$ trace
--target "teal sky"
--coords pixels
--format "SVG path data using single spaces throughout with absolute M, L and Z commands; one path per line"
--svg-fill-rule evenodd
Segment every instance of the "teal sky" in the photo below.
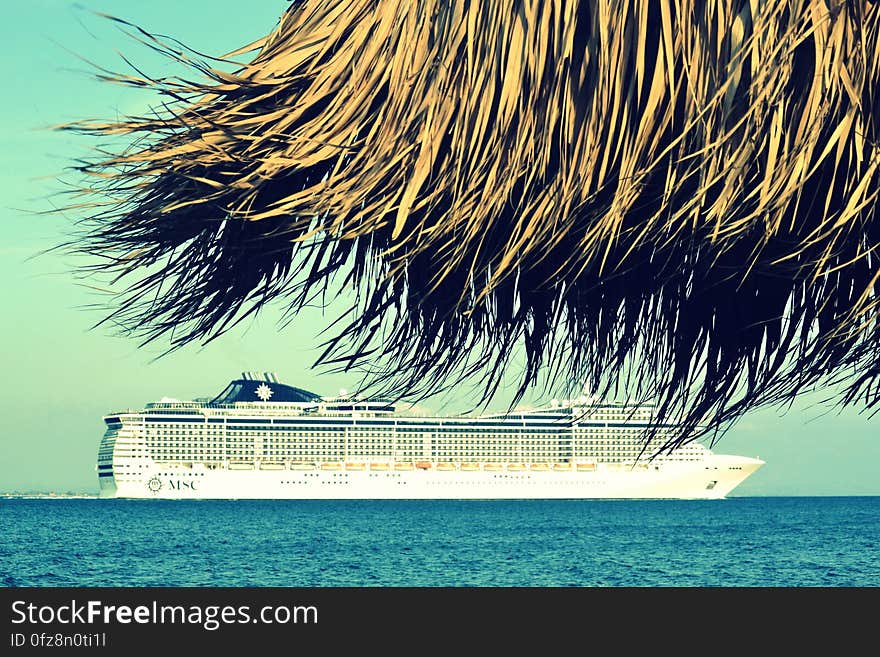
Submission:
M 92 12 L 111 13 L 159 34 L 175 37 L 197 50 L 219 56 L 268 33 L 288 3 L 278 0 L 249 3 L 229 0 L 154 0 L 144 3 L 104 0 L 76 4 L 61 0 L 30 0 L 6 5 L 0 30 L 4 101 L 0 104 L 0 214 L 4 230 L 0 253 L 0 333 L 3 412 L 0 421 L 0 491 L 97 492 L 94 463 L 103 427 L 101 415 L 115 410 L 140 407 L 165 395 L 185 399 L 214 395 L 243 370 L 276 371 L 282 380 L 326 395 L 354 385 L 352 377 L 311 370 L 319 340 L 316 334 L 335 316 L 314 311 L 282 330 L 277 326 L 281 308 L 269 308 L 261 316 L 205 347 L 195 345 L 157 360 L 165 344 L 142 347 L 105 329 L 90 329 L 103 315 L 84 307 L 102 299 L 72 277 L 72 260 L 56 255 L 33 256 L 63 240 L 76 217 L 42 213 L 61 203 L 56 194 L 65 187 L 59 175 L 75 158 L 88 156 L 91 139 L 46 130 L 47 126 L 84 118 L 104 118 L 141 110 L 156 99 L 143 92 L 95 81 L 77 54 L 112 70 L 125 71 L 120 51 L 153 74 L 182 73 Z M 871 419 L 860 407 L 842 411 L 815 406 L 822 393 L 802 398 L 790 410 L 762 409 L 744 417 L 717 444 L 714 451 L 760 457 L 768 463 L 736 491 L 737 495 L 880 495 L 880 415 Z M 426 401 L 435 410 L 461 411 L 452 399 Z

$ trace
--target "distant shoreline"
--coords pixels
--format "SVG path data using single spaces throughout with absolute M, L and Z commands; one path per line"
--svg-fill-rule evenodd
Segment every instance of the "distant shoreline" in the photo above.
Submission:
M 99 498 L 98 493 L 77 493 L 71 492 L 65 493 L 43 492 L 1 492 L 0 498 L 28 498 L 51 499 L 82 499 Z

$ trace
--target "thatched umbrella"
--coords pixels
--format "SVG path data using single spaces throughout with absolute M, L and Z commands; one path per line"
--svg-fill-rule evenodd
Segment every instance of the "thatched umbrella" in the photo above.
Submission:
M 655 399 L 661 418 L 682 420 L 678 441 L 691 440 L 697 423 L 717 429 L 757 405 L 786 402 L 815 385 L 833 385 L 838 402 L 873 407 L 880 399 L 878 167 L 880 163 L 880 5 L 866 0 L 679 0 L 445 0 L 304 0 L 291 5 L 270 35 L 219 60 L 196 56 L 176 43 L 141 32 L 139 38 L 198 73 L 191 79 L 106 74 L 106 78 L 154 90 L 167 100 L 156 114 L 65 126 L 89 134 L 126 136 L 127 147 L 82 164 L 93 204 L 72 249 L 98 259 L 89 271 L 128 281 L 109 319 L 147 341 L 168 336 L 172 347 L 213 338 L 276 297 L 294 314 L 317 294 L 339 287 L 357 297 L 318 363 L 367 368 L 364 390 L 414 398 L 478 377 L 487 400 L 504 376 L 518 381 L 517 400 L 546 374 L 552 387 L 586 386 L 598 398 Z M 516 353 L 524 353 L 524 365 L 511 365 Z

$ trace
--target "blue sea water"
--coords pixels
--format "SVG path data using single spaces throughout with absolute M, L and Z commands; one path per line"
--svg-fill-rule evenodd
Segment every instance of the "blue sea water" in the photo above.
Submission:
M 859 587 L 880 585 L 880 497 L 761 497 L 705 501 L 193 501 L 4 498 L 0 502 L 0 584 L 7 586 L 304 586 L 308 587 L 371 586 L 785 587 Z

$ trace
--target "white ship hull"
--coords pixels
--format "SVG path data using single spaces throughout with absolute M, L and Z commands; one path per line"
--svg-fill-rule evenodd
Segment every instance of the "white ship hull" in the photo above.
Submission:
M 600 465 L 593 471 L 510 472 L 413 470 L 400 472 L 341 471 L 245 470 L 150 467 L 122 481 L 107 477 L 101 479 L 101 496 L 143 499 L 654 499 L 722 499 L 762 465 L 764 461 L 737 456 L 713 455 L 703 462 L 639 467 Z

